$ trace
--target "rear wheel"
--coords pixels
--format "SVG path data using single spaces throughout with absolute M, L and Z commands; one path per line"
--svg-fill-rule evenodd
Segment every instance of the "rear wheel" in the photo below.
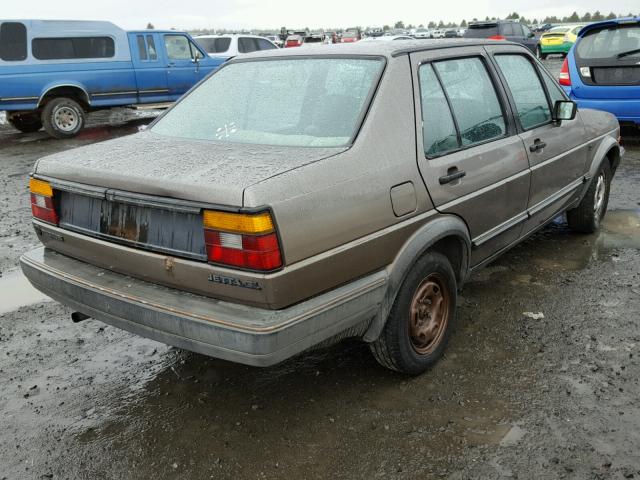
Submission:
M 34 113 L 35 114 L 26 114 L 14 115 L 9 119 L 9 123 L 15 128 L 20 131 L 24 133 L 31 133 L 39 131 L 42 127 L 42 123 L 38 115 Z
M 547 58 L 547 54 L 542 53 L 542 51 L 540 45 L 536 46 L 536 57 L 543 60 Z
M 85 113 L 82 107 L 74 100 L 62 97 L 60 98 L 55 98 L 48 102 L 44 108 L 42 114 L 42 122 L 46 131 L 52 136 L 60 139 L 73 137 L 84 127 L 85 121 Z
M 455 314 L 457 295 L 455 275 L 448 259 L 440 253 L 430 251 L 416 262 L 402 284 L 383 330 L 379 338 L 371 344 L 371 349 L 377 361 L 387 368 L 415 376 L 425 371 L 441 357 L 449 339 Z
M 608 161 L 605 160 L 590 185 L 585 196 L 577 207 L 571 210 L 567 211 L 567 221 L 570 228 L 576 232 L 585 233 L 593 233 L 599 229 L 601 221 L 605 216 L 608 204 L 611 176 L 611 170 Z

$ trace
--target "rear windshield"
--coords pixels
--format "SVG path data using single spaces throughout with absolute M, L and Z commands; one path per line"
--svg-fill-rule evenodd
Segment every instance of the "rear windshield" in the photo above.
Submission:
M 225 52 L 230 48 L 231 38 L 227 37 L 223 38 L 196 38 L 197 42 L 202 46 L 207 53 L 221 53 Z
M 547 32 L 547 35 L 557 33 L 555 34 L 564 33 L 570 30 L 569 29 L 568 27 L 554 27 Z
M 464 35 L 465 38 L 486 38 L 492 36 L 498 35 L 498 24 L 480 24 L 478 25 L 469 25 Z
M 577 56 L 583 59 L 602 59 L 615 58 L 622 54 L 628 53 L 620 58 L 621 60 L 628 59 L 638 59 L 640 52 L 635 50 L 640 49 L 640 25 L 636 24 L 634 25 L 619 25 L 607 28 L 589 31 L 585 35 L 579 42 L 576 48 Z
M 383 67 L 383 61 L 379 59 L 331 58 L 299 58 L 297 59 L 255 61 L 232 63 L 222 68 L 176 105 L 151 128 L 153 132 L 168 136 L 231 143 L 294 146 L 324 147 L 343 146 L 349 144 L 356 131 L 361 117 Z

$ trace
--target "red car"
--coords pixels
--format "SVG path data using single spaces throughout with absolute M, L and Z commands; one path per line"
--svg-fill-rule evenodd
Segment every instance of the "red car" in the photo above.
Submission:
M 341 39 L 341 43 L 352 43 L 356 42 L 360 39 L 358 33 L 354 32 L 346 32 L 342 34 Z
M 286 38 L 285 44 L 285 48 L 296 47 L 298 47 L 302 45 L 304 40 L 302 36 L 296 35 L 291 35 Z

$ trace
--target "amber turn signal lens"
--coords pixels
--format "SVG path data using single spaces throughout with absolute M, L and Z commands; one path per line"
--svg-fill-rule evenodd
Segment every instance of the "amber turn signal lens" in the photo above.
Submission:
M 233 213 L 208 210 L 204 210 L 203 215 L 203 223 L 205 228 L 220 231 L 246 234 L 259 235 L 274 232 L 274 225 L 271 216 L 268 212 L 253 214 Z
M 40 180 L 34 178 L 30 178 L 29 184 L 30 192 L 33 194 L 41 195 L 47 197 L 53 197 L 53 190 L 51 186 L 48 182 Z

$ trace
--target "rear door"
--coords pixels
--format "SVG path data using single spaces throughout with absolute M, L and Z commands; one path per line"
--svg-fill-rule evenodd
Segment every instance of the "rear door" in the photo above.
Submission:
M 176 100 L 205 76 L 209 72 L 200 67 L 200 60 L 204 57 L 204 53 L 192 42 L 188 36 L 181 34 L 163 34 L 163 41 L 164 51 L 167 68 L 167 83 L 169 91 L 169 95 L 172 100 Z
M 640 21 L 630 21 L 625 23 L 614 23 L 598 28 L 586 27 L 586 33 L 578 39 L 574 52 L 577 70 L 574 74 L 579 74 L 581 82 L 575 82 L 572 86 L 572 93 L 576 98 L 599 99 L 640 99 Z
M 587 147 L 584 142 L 585 134 L 584 128 L 579 116 L 570 121 L 564 121 L 560 124 L 552 121 L 552 105 L 557 100 L 566 100 L 564 94 L 547 73 L 540 69 L 536 60 L 520 47 L 508 47 L 486 46 L 487 50 L 492 53 L 503 83 L 507 90 L 516 120 L 519 133 L 528 156 L 531 170 L 531 188 L 528 209 L 530 218 L 525 225 L 525 233 L 536 228 L 550 219 L 574 199 L 584 181 L 586 170 Z
M 529 167 L 526 155 L 505 101 L 504 93 L 484 50 L 468 47 L 456 49 L 411 53 L 415 90 L 418 165 L 433 202 L 439 212 L 460 216 L 468 224 L 473 244 L 471 263 L 475 265 L 518 239 L 525 220 L 529 189 Z
M 164 60 L 158 53 L 157 45 L 159 38 L 159 34 L 142 32 L 138 33 L 129 33 L 129 40 L 131 48 L 131 52 L 135 70 L 135 74 L 138 93 L 138 101 L 141 103 L 148 103 L 165 102 L 169 100 L 166 70 L 164 64 Z

